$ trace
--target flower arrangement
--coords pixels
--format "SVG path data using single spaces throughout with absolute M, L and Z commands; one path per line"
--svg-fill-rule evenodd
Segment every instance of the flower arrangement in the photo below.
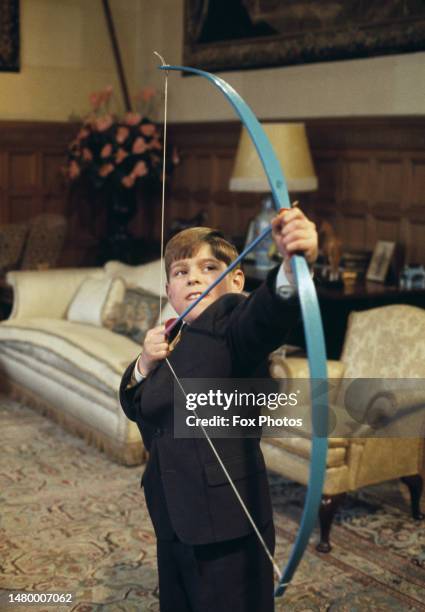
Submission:
M 106 185 L 116 188 L 131 189 L 143 180 L 150 180 L 159 184 L 162 178 L 163 143 L 158 125 L 147 118 L 146 111 L 152 113 L 156 95 L 155 89 L 151 87 L 143 88 L 133 99 L 138 110 L 127 112 L 121 120 L 111 113 L 110 106 L 113 93 L 112 87 L 108 86 L 104 90 L 93 92 L 90 96 L 91 112 L 84 118 L 83 123 L 76 137 L 69 146 L 66 173 L 69 179 L 73 181 L 83 176 L 87 177 L 95 188 L 99 189 Z M 167 163 L 167 172 L 179 161 L 175 150 Z M 142 114 L 142 107 L 146 113 Z

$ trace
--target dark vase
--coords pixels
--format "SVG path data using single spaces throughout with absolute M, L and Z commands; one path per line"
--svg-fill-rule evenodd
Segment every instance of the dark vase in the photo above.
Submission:
M 106 260 L 115 259 L 127 263 L 132 263 L 132 246 L 134 238 L 128 228 L 128 224 L 136 214 L 138 201 L 136 188 L 128 189 L 124 187 L 112 187 L 106 194 L 106 204 L 107 208 L 106 227 L 107 234 L 104 242 L 103 255 L 102 259 Z

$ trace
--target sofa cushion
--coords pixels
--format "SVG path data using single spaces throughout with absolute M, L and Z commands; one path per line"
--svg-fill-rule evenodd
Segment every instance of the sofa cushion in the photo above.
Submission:
M 103 325 L 115 333 L 121 334 L 141 345 L 148 330 L 155 326 L 159 315 L 160 301 L 160 297 L 137 287 L 127 287 L 123 301 L 114 305 L 107 319 Z
M 176 312 L 172 306 L 170 302 L 168 302 L 164 307 L 163 305 L 162 310 L 158 317 L 157 321 L 156 321 L 155 325 L 160 325 L 161 323 L 165 323 L 168 319 L 175 318 L 178 316 Z
M 124 280 L 120 278 L 96 278 L 88 277 L 82 283 L 78 289 L 71 302 L 67 314 L 67 320 L 73 322 L 101 326 L 108 320 L 115 305 L 123 301 L 126 289 Z
M 118 261 L 110 261 L 105 264 L 104 268 L 106 277 L 119 277 L 123 278 L 128 286 L 132 286 L 139 287 L 156 295 L 162 294 L 166 298 L 165 281 L 165 268 L 162 286 L 162 290 L 160 292 L 161 266 L 161 260 L 159 259 L 149 263 L 136 266 L 128 265 Z
M 92 326 L 61 320 L 36 318 L 32 319 L 12 319 L 1 323 L 0 330 L 0 345 L 8 350 L 13 350 L 15 354 L 20 351 L 25 354 L 31 353 L 35 357 L 64 371 L 71 372 L 87 381 L 90 379 L 93 385 L 100 389 L 116 394 L 124 369 L 139 355 L 140 347 L 129 339 L 104 328 Z

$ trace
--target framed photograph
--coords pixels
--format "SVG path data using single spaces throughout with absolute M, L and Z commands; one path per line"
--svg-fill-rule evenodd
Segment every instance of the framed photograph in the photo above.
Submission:
M 376 245 L 366 274 L 366 279 L 370 281 L 380 282 L 384 283 L 387 277 L 392 260 L 393 260 L 396 243 L 388 241 L 378 241 Z
M 224 71 L 328 61 L 425 50 L 425 3 L 421 0 L 370 0 L 366 2 L 354 0 L 292 0 L 286 3 L 274 0 L 185 0 L 184 33 L 184 64 L 211 71 Z
M 0 0 L 0 71 L 8 71 L 19 72 L 20 68 L 19 55 L 19 0 Z

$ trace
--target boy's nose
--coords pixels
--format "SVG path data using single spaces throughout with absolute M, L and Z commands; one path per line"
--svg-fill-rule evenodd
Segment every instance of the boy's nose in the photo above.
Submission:
M 198 275 L 196 270 L 190 270 L 187 276 L 187 282 L 189 286 L 199 283 Z

